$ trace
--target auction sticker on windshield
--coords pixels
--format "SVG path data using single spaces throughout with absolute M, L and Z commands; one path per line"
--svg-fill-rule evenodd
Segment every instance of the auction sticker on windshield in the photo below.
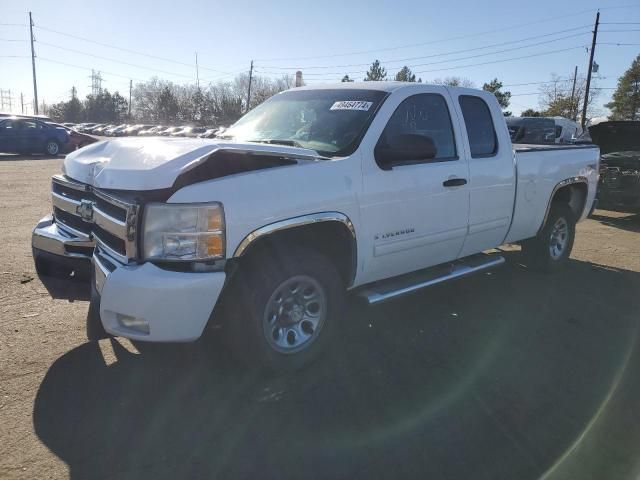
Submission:
M 330 110 L 353 110 L 368 111 L 373 104 L 373 102 L 365 101 L 336 101 L 330 108 Z

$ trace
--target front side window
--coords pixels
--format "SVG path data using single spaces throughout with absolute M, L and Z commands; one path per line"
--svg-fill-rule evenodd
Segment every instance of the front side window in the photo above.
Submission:
M 378 142 L 377 149 L 394 148 L 394 139 L 404 139 L 408 137 L 421 137 L 433 144 L 434 150 L 429 158 L 418 158 L 414 160 L 433 161 L 453 160 L 457 159 L 455 140 L 449 110 L 445 100 L 440 94 L 425 93 L 412 96 L 404 100 L 395 111 L 388 122 Z
M 375 113 L 388 94 L 383 91 L 356 89 L 336 89 L 298 90 L 294 89 L 275 95 L 248 113 L 222 134 L 220 138 L 242 141 L 268 143 L 302 147 L 312 149 L 325 156 L 342 156 L 351 154 L 358 146 Z
M 479 97 L 467 95 L 459 96 L 460 107 L 462 111 L 470 145 L 471 157 L 493 156 L 497 151 L 497 142 L 495 130 L 490 110 L 485 101 Z

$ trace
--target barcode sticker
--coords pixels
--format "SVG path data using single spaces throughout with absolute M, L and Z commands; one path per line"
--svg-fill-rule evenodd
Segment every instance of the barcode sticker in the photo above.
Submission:
M 368 111 L 374 102 L 362 101 L 336 101 L 330 108 L 330 110 L 351 110 Z

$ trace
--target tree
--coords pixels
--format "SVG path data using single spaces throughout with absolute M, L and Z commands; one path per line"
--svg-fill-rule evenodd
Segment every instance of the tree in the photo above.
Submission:
M 178 100 L 174 92 L 169 85 L 165 85 L 161 90 L 157 100 L 156 120 L 161 123 L 166 124 L 173 124 L 178 120 L 179 106 Z
M 640 120 L 640 55 L 638 55 L 629 68 L 618 80 L 617 88 L 612 97 L 612 101 L 604 106 L 610 109 L 612 114 L 610 118 L 613 120 Z
M 541 117 L 542 113 L 541 112 L 531 108 L 522 111 L 520 115 L 522 117 Z
M 469 88 L 473 88 L 475 86 L 473 82 L 469 79 L 465 77 L 450 76 L 443 79 L 438 78 L 433 81 L 434 84 L 438 85 L 453 86 L 457 86 Z
M 545 116 L 559 116 L 574 120 L 578 120 L 578 114 L 581 110 L 584 98 L 584 94 L 586 89 L 586 77 L 577 77 L 576 82 L 575 91 L 573 88 L 573 77 L 564 79 L 553 73 L 551 81 L 542 85 L 540 89 L 541 96 L 539 101 L 541 109 L 541 113 Z M 594 88 L 595 80 L 592 80 L 588 103 L 587 114 L 588 119 L 597 114 L 593 107 L 599 95 L 600 91 Z
M 484 83 L 482 89 L 489 92 L 493 93 L 497 99 L 500 106 L 503 110 L 507 109 L 510 103 L 511 92 L 507 91 L 502 91 L 503 83 L 496 78 L 494 78 L 490 83 Z M 512 114 L 509 112 L 504 112 L 506 117 Z
M 396 81 L 411 82 L 416 82 L 416 77 L 408 66 L 403 66 L 401 70 L 396 74 L 395 79 Z
M 353 82 L 354 80 L 353 81 L 347 73 L 342 79 L 341 82 Z
M 386 69 L 380 65 L 380 61 L 376 59 L 371 66 L 367 72 L 364 81 L 382 81 L 386 79 Z

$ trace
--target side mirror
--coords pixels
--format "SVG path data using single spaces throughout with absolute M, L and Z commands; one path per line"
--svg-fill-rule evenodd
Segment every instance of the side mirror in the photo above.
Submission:
M 390 170 L 396 164 L 400 164 L 408 162 L 429 160 L 435 158 L 437 154 L 437 149 L 433 141 L 430 137 L 416 134 L 402 134 L 386 138 L 386 142 L 379 142 L 375 149 L 374 153 L 376 161 L 380 167 L 385 170 Z

